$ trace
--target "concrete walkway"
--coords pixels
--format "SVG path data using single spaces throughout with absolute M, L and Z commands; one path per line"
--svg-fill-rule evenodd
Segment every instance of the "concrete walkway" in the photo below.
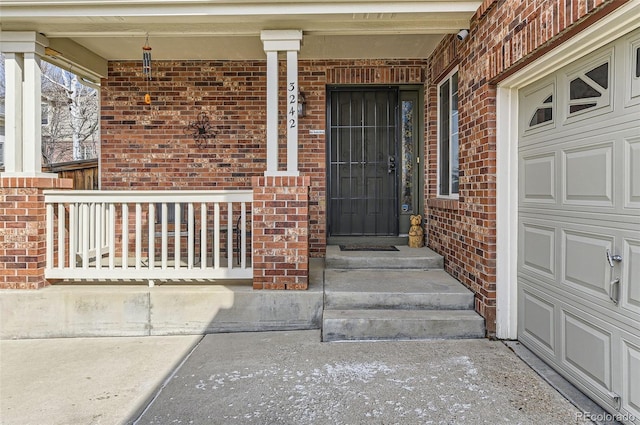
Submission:
M 27 340 L 0 340 L 0 425 L 67 425 L 100 424 L 110 425 L 126 423 L 129 418 L 138 416 L 162 384 L 181 363 L 203 336 L 175 336 L 171 337 L 117 337 Z
M 545 382 L 501 342 L 483 339 L 386 342 L 321 343 L 319 331 L 213 334 L 201 337 L 92 338 L 0 341 L 0 422 L 5 425 L 110 424 L 128 423 L 147 424 L 442 424 L 580 424 L 589 422 L 577 418 L 580 412 Z M 154 400 L 141 415 L 142 410 L 155 395 Z

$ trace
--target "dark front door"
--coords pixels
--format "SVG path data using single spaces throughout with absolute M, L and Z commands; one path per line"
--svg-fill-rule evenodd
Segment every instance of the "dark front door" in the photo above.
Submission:
M 330 91 L 329 118 L 329 232 L 330 236 L 398 235 L 396 150 L 398 90 L 389 88 L 350 89 L 335 89 Z

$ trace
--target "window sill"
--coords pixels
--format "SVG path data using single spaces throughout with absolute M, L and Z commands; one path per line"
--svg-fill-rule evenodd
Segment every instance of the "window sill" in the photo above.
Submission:
M 449 210 L 459 210 L 459 202 L 458 198 L 432 198 L 427 200 L 427 205 L 429 208 Z

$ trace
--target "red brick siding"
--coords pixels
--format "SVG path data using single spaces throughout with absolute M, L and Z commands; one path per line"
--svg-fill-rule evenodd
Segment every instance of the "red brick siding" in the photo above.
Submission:
M 300 177 L 254 177 L 252 181 L 254 194 L 253 209 L 253 266 L 254 272 L 253 289 L 307 289 L 309 281 L 309 188 L 311 179 L 308 175 Z
M 495 333 L 496 227 L 496 109 L 496 92 L 494 83 L 556 45 L 591 19 L 599 18 L 624 3 L 624 1 L 578 0 L 555 0 L 533 1 L 507 0 L 494 2 L 486 0 L 471 23 L 470 34 L 463 42 L 452 36 L 445 37 L 430 58 L 426 95 L 427 115 L 427 166 L 425 180 L 427 184 L 428 230 L 430 247 L 445 255 L 445 269 L 476 293 L 476 310 L 486 318 L 488 333 Z M 456 64 L 459 70 L 460 192 L 458 200 L 436 199 L 437 190 L 435 170 L 437 170 L 437 85 Z
M 68 189 L 72 187 L 73 181 L 68 179 L 30 177 L 26 178 L 5 177 L 0 179 L 0 289 L 38 289 L 48 285 L 44 277 L 44 268 L 46 264 L 46 210 L 43 191 L 47 189 Z
M 266 167 L 266 61 L 155 61 L 153 81 L 144 82 L 139 61 L 109 62 L 109 79 L 102 81 L 101 152 L 102 189 L 130 188 L 137 189 L 231 189 L 251 187 L 251 177 L 262 175 Z M 428 63 L 420 60 L 300 60 L 299 65 L 299 86 L 306 98 L 307 115 L 299 120 L 299 167 L 301 174 L 311 177 L 310 206 L 310 243 L 312 256 L 324 256 L 326 242 L 326 136 L 309 134 L 311 129 L 326 129 L 326 84 L 422 84 Z M 203 148 L 199 148 L 190 136 L 185 134 L 184 129 L 202 111 L 206 111 L 219 134 Z M 286 129 L 283 122 L 280 128 L 281 151 L 279 163 L 286 163 Z M 286 68 L 281 60 L 280 69 L 280 82 L 284 90 Z M 152 99 L 152 105 L 144 104 L 144 94 L 148 91 Z

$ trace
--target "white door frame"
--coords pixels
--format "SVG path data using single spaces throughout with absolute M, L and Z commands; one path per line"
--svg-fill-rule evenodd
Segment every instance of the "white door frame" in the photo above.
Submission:
M 497 237 L 496 314 L 496 336 L 501 339 L 517 339 L 517 297 L 518 219 L 518 90 L 611 42 L 640 26 L 640 1 L 633 0 L 582 31 L 561 45 L 499 83 L 497 87 L 496 120 L 497 164 Z

